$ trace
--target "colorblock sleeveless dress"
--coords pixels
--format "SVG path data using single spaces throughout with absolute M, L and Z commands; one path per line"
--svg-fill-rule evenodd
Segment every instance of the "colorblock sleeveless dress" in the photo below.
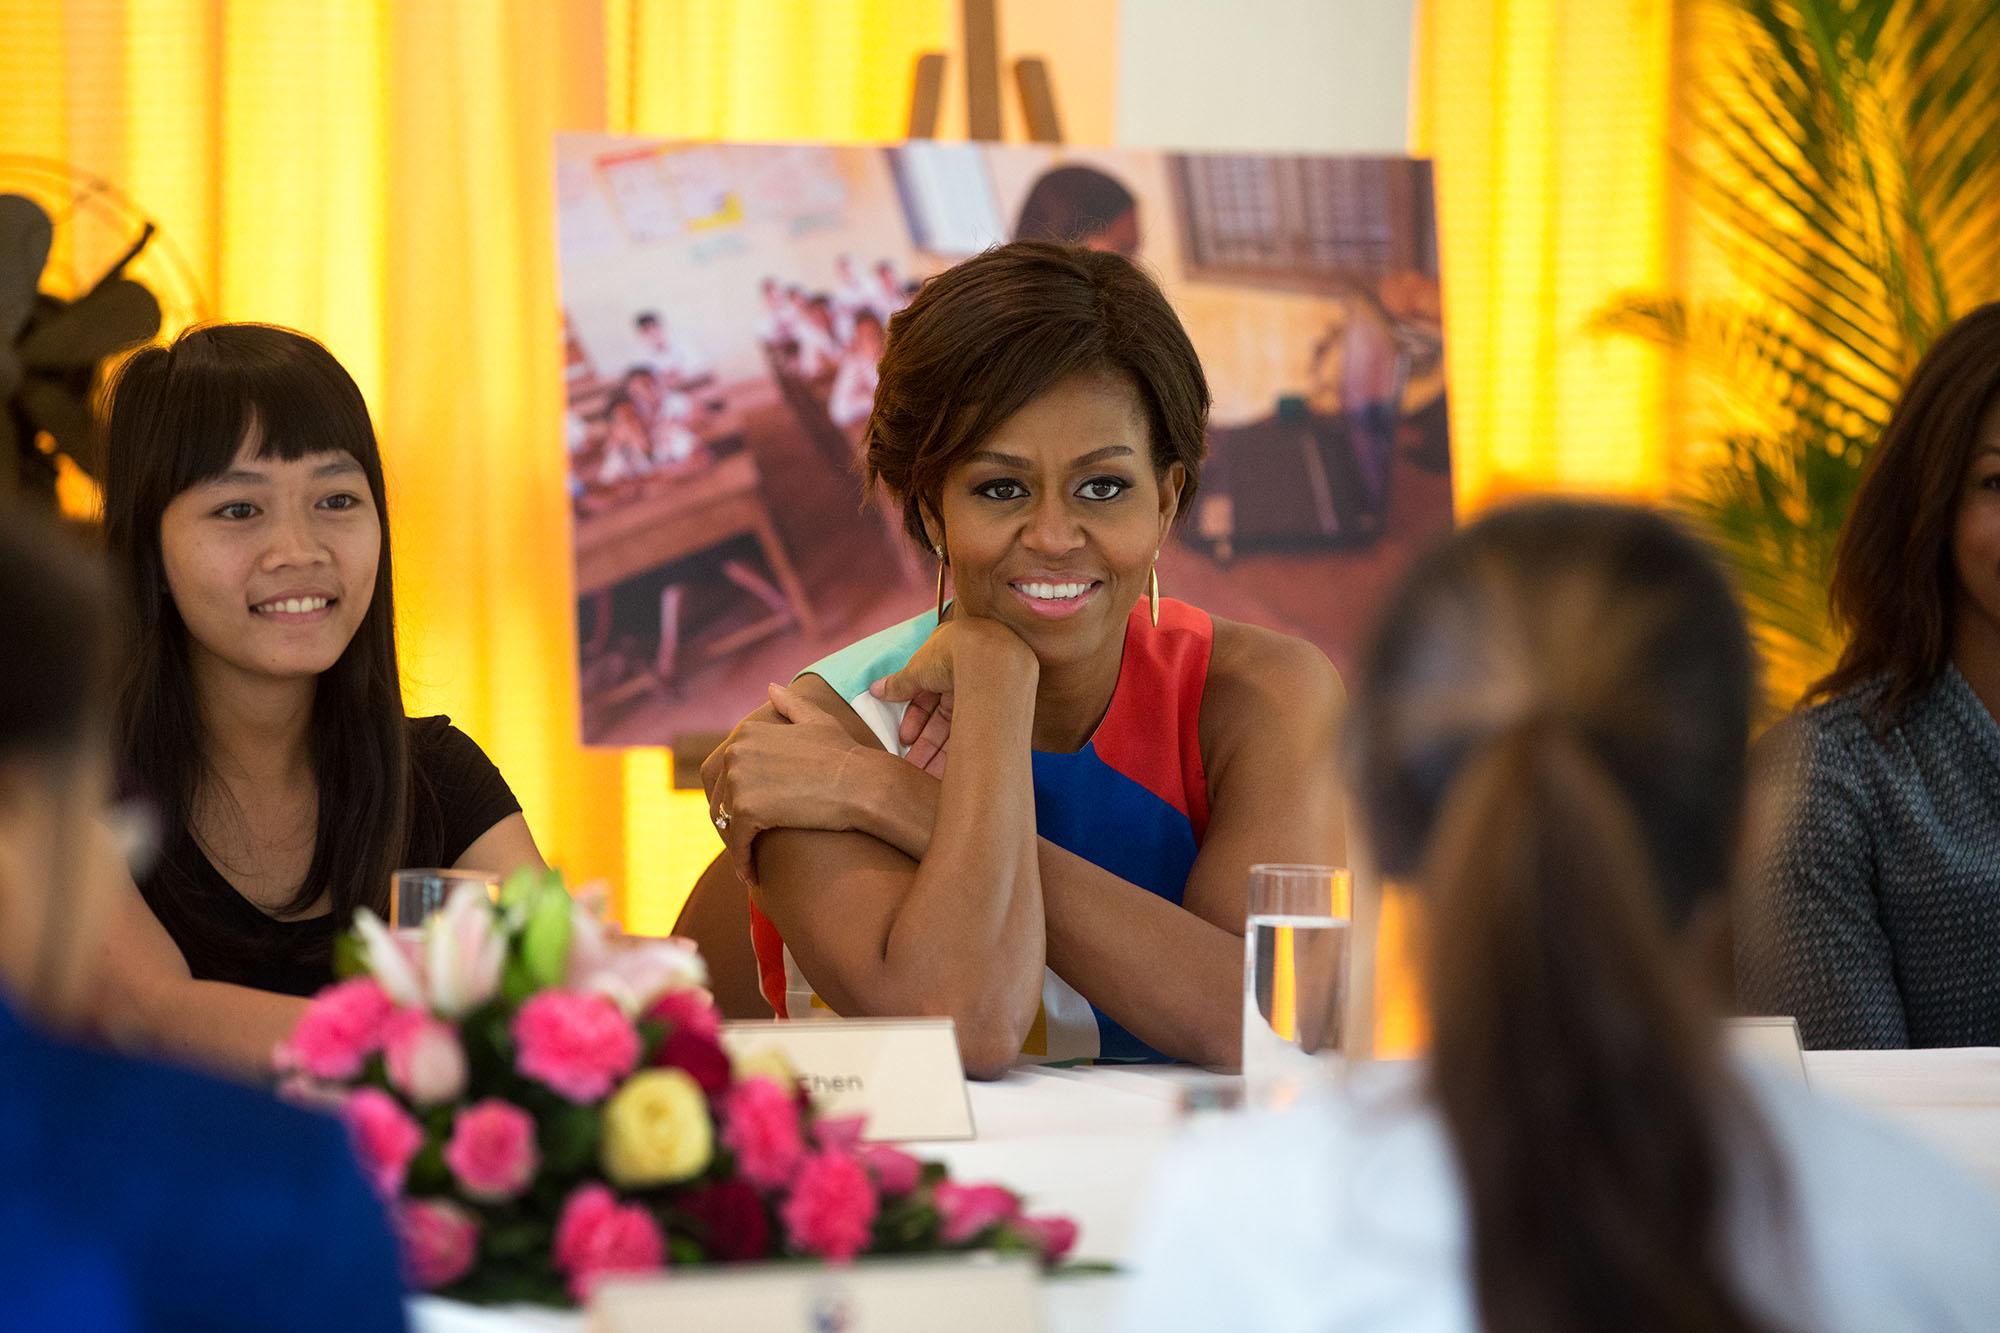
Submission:
M 1200 708 L 1211 655 L 1214 626 L 1205 611 L 1163 598 L 1156 627 L 1142 602 L 1128 620 L 1123 656 L 1110 707 L 1090 740 L 1076 753 L 1033 752 L 1032 765 L 1038 834 L 1052 843 L 1178 906 L 1207 827 L 1209 808 L 1199 741 Z M 1023 1057 L 1041 1063 L 1168 1061 L 1102 1012 L 1051 970 L 1045 974 L 1041 1007 L 1023 1048 Z M 939 624 L 936 612 L 929 612 L 848 646 L 800 673 L 820 676 L 840 695 L 892 753 L 906 753 L 897 733 L 906 705 L 884 703 L 867 692 L 874 681 L 904 666 Z M 763 993 L 780 1018 L 833 1017 L 805 979 L 774 925 L 751 905 L 752 929 Z

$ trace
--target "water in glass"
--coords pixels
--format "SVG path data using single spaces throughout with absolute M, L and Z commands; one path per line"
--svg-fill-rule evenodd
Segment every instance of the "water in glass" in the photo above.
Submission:
M 1253 1106 L 1282 1107 L 1333 1081 L 1339 1070 L 1348 954 L 1344 871 L 1321 867 L 1258 867 L 1253 870 L 1251 909 L 1247 922 L 1244 985 L 1243 1067 L 1246 1097 Z

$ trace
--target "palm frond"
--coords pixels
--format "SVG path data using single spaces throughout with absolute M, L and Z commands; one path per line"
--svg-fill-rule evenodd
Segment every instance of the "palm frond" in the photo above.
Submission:
M 1671 296 L 1622 293 L 1593 319 L 1593 328 L 1674 346 L 1724 411 L 1704 467 L 1680 486 L 1680 502 L 1701 520 L 1734 575 L 1767 663 L 1770 702 L 1784 708 L 1831 666 L 1840 646 L 1825 603 L 1839 529 L 1903 380 L 1930 341 L 1968 305 L 2000 294 L 2000 60 L 2000 2 L 1953 0 L 1691 0 L 1719 35 L 1702 47 L 1686 99 L 1693 142 L 1676 156 L 1705 226 L 1723 247 L 1743 291 L 1729 301 L 1692 302 Z

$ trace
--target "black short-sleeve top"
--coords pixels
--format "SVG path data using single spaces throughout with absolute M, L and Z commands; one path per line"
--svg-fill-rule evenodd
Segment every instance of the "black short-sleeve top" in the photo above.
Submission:
M 236 891 L 189 837 L 182 836 L 138 887 L 167 927 L 196 978 L 223 981 L 282 993 L 309 995 L 332 981 L 333 941 L 349 925 L 327 914 L 292 920 L 275 920 Z M 412 779 L 408 838 L 398 865 L 409 867 L 450 867 L 481 836 L 521 807 L 499 770 L 472 739 L 441 716 L 408 719 Z M 162 911 L 161 896 L 172 893 L 180 910 Z M 185 925 L 191 917 L 202 922 L 198 933 Z

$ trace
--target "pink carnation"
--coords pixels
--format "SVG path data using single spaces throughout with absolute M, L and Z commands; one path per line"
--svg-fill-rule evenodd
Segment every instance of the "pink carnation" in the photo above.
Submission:
M 804 1155 L 797 1104 L 789 1090 L 770 1078 L 752 1077 L 738 1084 L 728 1099 L 727 1116 L 722 1135 L 723 1143 L 735 1154 L 742 1176 L 761 1189 L 776 1190 L 789 1184 Z
M 392 1199 L 400 1192 L 410 1162 L 425 1142 L 423 1131 L 392 1096 L 376 1087 L 363 1087 L 354 1091 L 343 1104 L 342 1113 L 365 1174 L 383 1199 Z
M 1011 1192 L 995 1185 L 964 1186 L 945 1180 L 939 1182 L 934 1191 L 934 1200 L 942 1218 L 942 1238 L 946 1244 L 958 1244 L 970 1241 L 995 1223 L 1012 1221 L 1020 1215 L 1019 1199 Z
M 921 1182 L 923 1162 L 911 1155 L 883 1144 L 862 1144 L 857 1150 L 860 1160 L 872 1173 L 885 1196 L 893 1198 L 905 1196 L 915 1191 Z
M 867 1247 L 879 1202 L 865 1170 L 852 1156 L 829 1150 L 811 1155 L 801 1168 L 792 1191 L 779 1211 L 793 1246 L 837 1262 L 846 1262 Z
M 390 1083 L 419 1106 L 431 1106 L 454 1100 L 464 1092 L 467 1076 L 466 1058 L 454 1027 L 417 1008 L 397 1010 L 385 1023 L 383 1038 L 385 1066 Z
M 621 1205 L 608 1186 L 591 1182 L 576 1189 L 565 1202 L 555 1231 L 552 1255 L 556 1268 L 568 1275 L 570 1292 L 580 1302 L 586 1301 L 597 1280 L 609 1275 L 646 1273 L 661 1268 L 665 1262 L 665 1242 L 658 1225 L 646 1208 L 637 1204 Z
M 598 994 L 553 990 L 535 995 L 524 1004 L 513 1021 L 512 1032 L 518 1046 L 517 1065 L 521 1073 L 543 1083 L 572 1102 L 585 1103 L 604 1098 L 615 1082 L 634 1070 L 642 1050 L 635 1029 L 612 1001 Z
M 666 992 L 647 1011 L 647 1017 L 666 1024 L 673 1033 L 688 1032 L 714 1040 L 719 1036 L 720 1015 L 706 992 L 691 987 Z
M 856 1115 L 818 1117 L 814 1122 L 813 1137 L 818 1146 L 824 1149 L 852 1151 L 860 1144 L 867 1117 Z
M 1036 1246 L 1044 1263 L 1052 1265 L 1061 1261 L 1073 1247 L 1078 1235 L 1078 1226 L 1073 1220 L 1056 1214 L 1040 1217 L 1020 1217 L 1013 1225 Z
M 274 1065 L 281 1070 L 298 1070 L 321 1079 L 346 1080 L 356 1077 L 367 1058 L 381 1046 L 384 1026 L 395 1006 L 373 977 L 363 976 L 333 984 L 313 998 L 288 1039 L 278 1045 L 273 1057 Z
M 525 1110 L 501 1099 L 489 1098 L 460 1110 L 455 1116 L 451 1136 L 442 1157 L 468 1196 L 482 1202 L 499 1203 L 514 1197 L 527 1187 L 539 1165 L 535 1121 Z
M 416 1290 L 436 1290 L 457 1281 L 471 1271 L 477 1254 L 480 1227 L 474 1217 L 454 1203 L 439 1199 L 408 1199 L 395 1211 L 395 1221 L 406 1279 Z

